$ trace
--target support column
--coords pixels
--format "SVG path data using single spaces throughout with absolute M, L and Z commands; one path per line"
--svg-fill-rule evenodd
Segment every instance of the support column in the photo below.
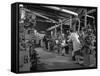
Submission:
M 57 31 L 56 26 L 58 25 L 55 25 L 55 36 L 56 38 Z
M 70 28 L 72 28 L 72 16 L 70 16 Z
M 85 28 L 87 25 L 87 10 L 85 10 Z
M 62 22 L 63 21 L 59 20 L 60 26 L 61 34 L 62 36 Z
M 79 25 L 78 26 L 78 33 L 80 30 L 80 19 L 78 18 Z

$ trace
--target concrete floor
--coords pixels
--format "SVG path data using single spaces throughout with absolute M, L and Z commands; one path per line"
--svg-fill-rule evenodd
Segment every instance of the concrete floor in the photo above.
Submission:
M 40 62 L 38 66 L 38 70 L 47 70 L 60 69 L 65 69 L 76 68 L 80 68 L 84 67 L 79 65 L 80 64 L 75 64 L 74 60 L 73 62 L 71 56 L 72 55 L 67 54 L 69 55 L 63 56 L 62 56 L 52 52 L 48 52 L 48 51 L 40 47 L 38 48 L 36 48 L 37 53 L 38 53 L 40 58 Z

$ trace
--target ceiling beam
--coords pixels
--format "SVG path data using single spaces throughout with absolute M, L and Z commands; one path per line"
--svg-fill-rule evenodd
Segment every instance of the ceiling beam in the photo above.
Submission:
M 56 28 L 60 26 L 61 25 L 57 25 L 53 26 L 47 29 L 47 31 L 49 31 Z M 70 23 L 70 19 L 69 19 L 65 21 L 63 21 L 65 22 L 61 24 L 70 25 L 69 21 Z M 76 20 L 78 18 L 74 18 L 71 20 Z
M 61 25 L 56 25 L 54 26 L 53 26 L 47 29 L 47 31 L 49 31 L 60 26 Z
M 43 6 L 45 7 L 56 10 L 67 13 L 68 15 L 68 13 L 73 15 L 78 16 L 78 13 L 65 9 L 53 6 Z
M 51 21 L 51 22 L 56 23 L 56 21 L 52 19 L 40 14 L 34 11 L 30 11 L 29 9 L 23 8 L 23 10 L 30 12 L 36 15 L 37 16 L 38 16 Z
M 95 17 L 89 15 L 85 15 L 90 18 L 95 19 Z
M 87 14 L 90 14 L 96 11 L 96 9 L 93 9 L 89 11 L 88 10 Z
M 54 26 L 53 26 L 47 29 L 47 31 L 49 31 L 56 28 L 60 26 L 59 24 Z M 67 22 L 69 22 L 69 20 L 65 21 Z M 67 23 L 66 22 L 66 24 L 67 24 Z M 68 24 L 69 24 L 70 23 L 68 23 Z

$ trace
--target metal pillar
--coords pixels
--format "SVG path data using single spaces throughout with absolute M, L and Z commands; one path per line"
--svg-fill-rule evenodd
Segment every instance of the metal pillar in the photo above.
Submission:
M 78 26 L 78 33 L 80 30 L 80 19 L 78 18 L 79 25 Z
M 87 10 L 85 10 L 85 28 L 87 25 Z
M 55 37 L 57 36 L 56 33 L 57 35 L 57 30 L 56 26 L 58 25 L 55 25 Z
M 72 16 L 70 16 L 70 28 L 72 28 Z
M 62 22 L 63 21 L 59 20 L 60 26 L 61 34 L 62 36 Z

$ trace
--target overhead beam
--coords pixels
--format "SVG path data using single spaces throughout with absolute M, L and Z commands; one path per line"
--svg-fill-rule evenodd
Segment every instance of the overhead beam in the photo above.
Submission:
M 60 26 L 61 25 L 57 25 L 53 26 L 47 29 L 47 31 L 49 31 L 56 28 Z
M 49 31 L 56 28 L 60 26 L 61 25 L 57 25 L 53 26 L 47 29 L 47 31 Z M 65 22 L 61 24 L 70 25 L 70 19 L 69 18 L 68 20 L 64 21 Z M 76 20 L 76 18 L 72 18 L 74 19 L 71 18 L 71 23 L 72 21 L 72 20 Z
M 94 19 L 95 17 L 89 15 L 85 15 L 88 17 Z
M 88 10 L 87 14 L 90 14 L 96 11 L 96 9 L 93 9 L 89 11 Z
M 49 31 L 56 28 L 60 26 L 59 24 L 54 26 L 53 26 L 47 29 L 47 31 Z M 69 20 L 65 21 L 67 22 L 71 21 Z M 64 23 L 63 22 L 63 24 L 64 24 Z M 66 22 L 66 24 L 67 24 L 67 23 Z
M 54 23 L 56 23 L 56 21 L 52 19 L 40 14 L 34 11 L 31 11 L 25 8 L 22 9 L 29 12 L 30 12 L 36 15 L 37 16 L 38 16 L 51 21 Z
M 78 16 L 78 13 L 65 9 L 53 6 L 43 6 L 45 7 L 56 10 L 64 12 L 68 14 L 68 13 L 73 15 Z

